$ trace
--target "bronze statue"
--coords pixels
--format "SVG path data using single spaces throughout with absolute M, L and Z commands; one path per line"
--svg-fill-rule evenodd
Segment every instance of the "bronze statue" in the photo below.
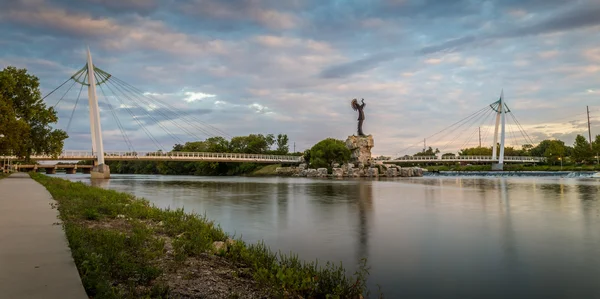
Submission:
M 364 103 L 364 99 L 361 99 L 362 104 L 358 104 L 358 103 L 357 99 L 353 99 L 351 103 L 351 105 L 354 110 L 359 112 L 358 123 L 358 136 L 365 136 L 365 135 L 362 130 L 362 125 L 365 118 L 363 110 L 366 104 Z

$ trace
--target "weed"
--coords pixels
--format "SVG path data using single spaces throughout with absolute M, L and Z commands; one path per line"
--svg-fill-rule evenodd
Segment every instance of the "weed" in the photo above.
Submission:
M 89 186 L 39 174 L 33 172 L 30 176 L 46 187 L 56 201 L 73 256 L 88 295 L 95 298 L 169 298 L 169 287 L 156 281 L 164 270 L 159 261 L 166 256 L 164 235 L 170 239 L 175 262 L 183 262 L 190 257 L 198 258 L 212 250 L 214 241 L 227 242 L 230 237 L 218 226 L 204 216 L 185 213 L 183 209 L 161 209 L 151 206 L 146 200 L 138 199 L 131 195 Z M 274 253 L 262 242 L 248 245 L 240 240 L 228 244 L 227 250 L 221 250 L 216 254 L 239 266 L 233 276 L 251 278 L 278 297 L 331 298 L 358 298 L 366 289 L 366 278 L 369 270 L 364 259 L 354 276 L 346 276 L 344 267 L 328 263 L 322 268 L 315 262 L 304 262 L 295 254 Z M 232 298 L 240 297 L 235 293 Z

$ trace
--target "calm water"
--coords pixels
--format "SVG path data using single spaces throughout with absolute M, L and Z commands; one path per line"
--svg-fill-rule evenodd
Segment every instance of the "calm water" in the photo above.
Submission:
M 370 286 L 374 294 L 379 283 L 386 298 L 600 298 L 600 179 L 548 177 L 435 177 L 368 180 L 332 180 L 326 179 L 113 175 L 112 179 L 94 185 L 131 193 L 146 198 L 159 207 L 180 207 L 206 215 L 220 224 L 225 230 L 251 242 L 263 240 L 274 249 L 286 252 L 292 250 L 305 259 L 342 261 L 347 268 L 354 269 L 361 257 L 367 257 L 371 267 Z M 90 183 L 90 179 L 82 175 L 58 175 Z

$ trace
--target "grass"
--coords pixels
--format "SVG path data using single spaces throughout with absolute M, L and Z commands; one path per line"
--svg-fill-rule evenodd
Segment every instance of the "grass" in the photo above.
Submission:
M 263 243 L 247 244 L 238 239 L 226 249 L 215 251 L 213 245 L 215 241 L 227 241 L 229 237 L 219 226 L 201 216 L 186 213 L 182 210 L 163 210 L 150 205 L 147 201 L 128 194 L 89 186 L 82 183 L 53 178 L 37 173 L 31 173 L 31 177 L 46 187 L 56 201 L 73 256 L 88 296 L 95 298 L 170 298 L 173 294 L 167 283 L 159 279 L 167 272 L 190 259 L 199 259 L 210 253 L 237 266 L 236 272 L 251 278 L 263 289 L 267 289 L 273 297 L 336 298 L 358 298 L 367 290 L 365 285 L 368 272 L 365 260 L 353 276 L 346 275 L 343 267 L 328 263 L 322 266 L 314 262 L 303 262 L 295 255 L 285 255 L 273 252 Z M 173 266 L 165 262 L 171 254 Z
M 9 176 L 11 174 L 5 173 L 0 173 L 0 179 L 4 178 Z
M 262 167 L 256 170 L 249 174 L 251 176 L 262 176 L 275 175 L 276 173 L 276 168 L 281 167 L 281 164 L 271 164 Z

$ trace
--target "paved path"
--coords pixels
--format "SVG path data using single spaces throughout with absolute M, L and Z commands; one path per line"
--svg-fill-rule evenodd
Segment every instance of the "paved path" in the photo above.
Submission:
M 55 202 L 47 190 L 24 173 L 17 173 L 0 180 L 0 299 L 55 298 L 67 299 L 74 298 L 87 298 L 69 248 L 66 237 L 61 225 L 53 225 L 59 221 L 57 210 L 51 208 L 50 204 Z

